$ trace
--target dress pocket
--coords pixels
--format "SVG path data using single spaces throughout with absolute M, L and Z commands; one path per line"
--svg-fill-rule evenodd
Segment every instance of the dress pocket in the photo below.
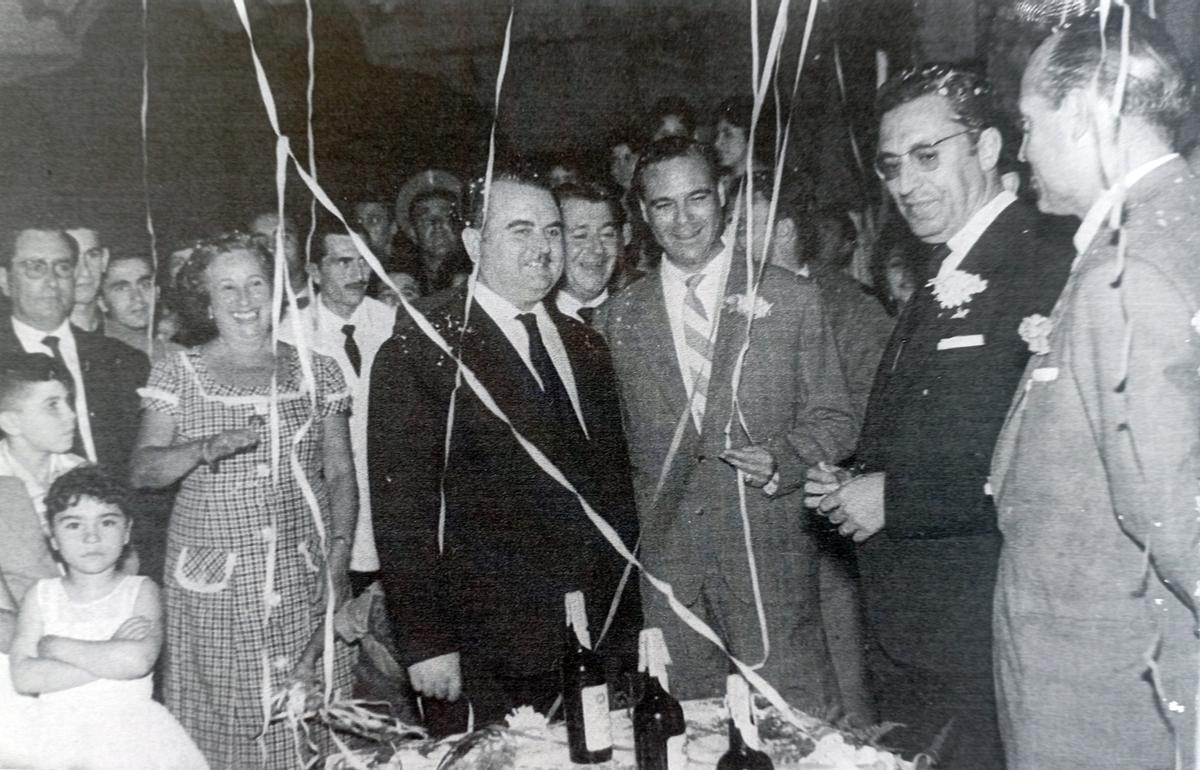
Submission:
M 225 590 L 229 585 L 237 559 L 237 553 L 215 548 L 183 546 L 175 565 L 174 576 L 178 584 L 186 590 L 197 593 L 214 594 Z

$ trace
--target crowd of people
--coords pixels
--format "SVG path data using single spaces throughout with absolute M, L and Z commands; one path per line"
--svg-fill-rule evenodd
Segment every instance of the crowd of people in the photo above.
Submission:
M 773 140 L 751 148 L 750 102 L 729 98 L 705 127 L 679 99 L 659 103 L 644 135 L 612 134 L 603 181 L 574 155 L 464 184 L 447 170 L 423 169 L 394 191 L 347 198 L 348 223 L 319 210 L 307 235 L 286 210 L 251 211 L 241 226 L 173 247 L 158 274 L 150 256 L 106 248 L 103 222 L 78 222 L 48 207 L 13 207 L 0 240 L 0 286 L 7 301 L 0 348 L 0 767 L 285 769 L 333 748 L 327 727 L 315 723 L 302 743 L 271 705 L 296 684 L 349 697 L 378 685 L 379 659 L 325 626 L 328 611 L 372 600 L 370 631 L 392 664 L 387 696 L 396 712 L 441 736 L 497 721 L 522 704 L 550 713 L 559 697 L 564 594 L 579 591 L 617 703 L 637 669 L 638 631 L 660 627 L 671 656 L 671 691 L 681 699 L 719 696 L 734 657 L 757 670 L 797 709 L 897 724 L 882 740 L 908 756 L 926 751 L 949 769 L 1155 768 L 1196 767 L 1200 505 L 1200 182 L 1174 144 L 1193 92 L 1181 58 L 1158 22 L 1131 14 L 1127 33 L 1093 15 L 1053 32 L 1030 59 L 1020 87 L 1021 161 L 1029 164 L 1026 191 L 1005 178 L 1003 121 L 984 76 L 954 65 L 928 64 L 898 73 L 879 88 L 876 173 L 906 228 L 873 244 L 873 289 L 849 273 L 856 226 L 787 174 L 775 185 Z M 700 636 L 670 600 L 715 631 L 726 651 Z M 385 268 L 376 275 L 360 244 Z M 670 583 L 670 599 L 647 576 Z

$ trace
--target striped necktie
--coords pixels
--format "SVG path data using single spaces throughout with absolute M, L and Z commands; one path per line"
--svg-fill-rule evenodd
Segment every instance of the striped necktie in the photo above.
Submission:
M 684 298 L 683 325 L 686 346 L 685 379 L 689 386 L 690 405 L 697 432 L 701 430 L 706 406 L 706 397 L 711 366 L 712 347 L 710 338 L 711 320 L 696 291 L 698 286 L 705 276 L 701 272 L 688 277 L 685 282 L 687 291 Z

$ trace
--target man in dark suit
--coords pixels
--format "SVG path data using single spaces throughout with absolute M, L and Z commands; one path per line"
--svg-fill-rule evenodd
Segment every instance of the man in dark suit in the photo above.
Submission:
M 140 402 L 136 391 L 146 383 L 150 364 L 145 354 L 105 335 L 83 331 L 68 321 L 74 304 L 75 263 L 79 257 L 75 242 L 58 224 L 18 223 L 5 230 L 0 246 L 0 289 L 11 302 L 11 316 L 0 323 L 0 356 L 22 351 L 44 353 L 61 361 L 73 376 L 78 427 L 74 452 L 91 460 L 123 470 L 132 450 L 138 429 Z
M 989 457 L 1029 349 L 1017 333 L 1023 317 L 1049 311 L 1069 269 L 1070 246 L 1044 238 L 1038 213 L 1002 189 L 997 167 L 1002 141 L 990 109 L 988 84 L 974 74 L 941 65 L 929 65 L 897 75 L 879 91 L 877 109 L 881 123 L 877 171 L 915 235 L 935 247 L 923 284 L 904 310 L 883 357 L 869 400 L 857 456 L 861 473 L 839 487 L 846 474 L 825 469 L 810 470 L 809 501 L 861 546 L 858 560 L 869 627 L 876 643 L 869 662 L 880 718 L 906 725 L 889 735 L 907 752 L 928 749 L 943 732 L 940 754 L 950 767 L 1002 768 L 991 664 L 991 610 L 1000 542 L 994 505 L 985 488 Z
M 620 254 L 629 241 L 629 225 L 624 222 L 624 212 L 617 193 L 604 185 L 586 182 L 559 185 L 554 191 L 562 213 L 566 238 L 566 245 L 563 278 L 555 294 L 555 308 L 564 314 L 593 326 L 596 312 L 608 300 L 610 287 Z
M 1094 15 L 1055 32 L 1033 53 L 1022 79 L 1019 103 L 1025 129 L 1022 153 L 1030 164 L 1041 211 L 1081 217 L 1074 243 L 1079 255 L 1055 309 L 1030 339 L 1036 354 L 1030 359 L 996 447 L 991 473 L 1003 536 L 994 615 L 1000 723 L 1010 770 L 1196 768 L 1197 685 L 1200 651 L 1197 635 L 1200 446 L 1200 178 L 1176 151 L 1178 130 L 1188 116 L 1192 93 L 1187 62 L 1160 23 L 1115 7 L 1105 27 Z
M 838 696 L 820 613 L 817 544 L 800 516 L 803 501 L 798 491 L 808 466 L 849 456 L 858 429 L 833 336 L 814 285 L 772 266 L 765 267 L 755 297 L 732 230 L 724 232 L 714 160 L 705 146 L 676 136 L 651 144 L 639 163 L 634 183 L 646 218 L 665 255 L 658 270 L 623 289 L 605 307 L 605 329 L 613 351 L 632 463 L 642 532 L 641 554 L 648 572 L 671 583 L 675 597 L 716 630 L 735 657 L 752 666 L 766 659 L 761 674 L 794 705 L 809 710 L 837 704 Z M 715 646 L 682 624 L 659 591 L 644 585 L 643 599 L 648 625 L 662 627 L 673 661 L 671 687 L 680 699 L 719 695 L 731 664 Z M 735 391 L 733 374 L 748 333 L 751 345 Z M 740 502 L 743 483 L 750 544 Z M 769 653 L 759 623 L 767 629 Z
M 515 439 L 514 430 L 539 448 L 631 548 L 636 539 L 636 517 L 609 353 L 602 337 L 582 324 L 546 310 L 543 301 L 563 271 L 563 225 L 554 197 L 538 181 L 502 174 L 492 183 L 486 219 L 478 202 L 462 237 L 468 253 L 480 266 L 468 314 L 466 286 L 444 293 L 425 314 L 510 420 L 512 429 L 492 414 L 465 384 L 456 391 L 456 363 L 412 324 L 399 324 L 395 335 L 379 351 L 373 368 L 368 431 L 372 504 L 383 581 L 403 662 L 434 732 L 454 732 L 465 727 L 465 716 L 438 707 L 441 701 L 469 700 L 479 724 L 497 720 L 522 703 L 546 710 L 558 694 L 565 592 L 584 591 L 593 640 L 598 639 L 625 564 L 585 515 L 578 500 L 535 463 Z M 630 656 L 641 621 L 633 590 L 599 648 L 611 659 Z M 454 415 L 447 449 L 448 414 Z

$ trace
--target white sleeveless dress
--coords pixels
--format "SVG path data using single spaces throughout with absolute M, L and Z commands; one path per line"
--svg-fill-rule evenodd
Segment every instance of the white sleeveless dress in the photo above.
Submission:
M 81 686 L 0 705 L 0 767 L 39 770 L 207 770 L 208 766 L 200 751 L 168 711 L 152 699 L 152 674 L 135 680 L 100 679 Z M 38 601 L 45 634 L 92 641 L 106 641 L 132 615 L 145 576 L 124 576 L 112 592 L 94 601 L 74 603 L 67 594 L 61 578 L 41 579 L 31 590 L 27 601 Z

